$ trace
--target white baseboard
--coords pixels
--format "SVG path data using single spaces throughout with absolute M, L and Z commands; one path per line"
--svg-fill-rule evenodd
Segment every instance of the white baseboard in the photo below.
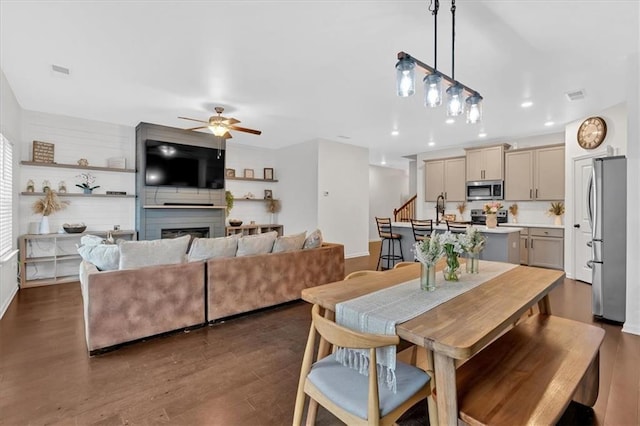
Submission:
M 623 326 L 622 331 L 623 332 L 636 335 L 640 335 L 640 324 L 630 324 L 626 321 Z
M 356 253 L 348 254 L 350 255 L 345 255 L 345 259 L 349 259 L 352 258 L 369 256 L 370 254 L 368 251 L 366 252 Z
M 16 281 L 16 284 L 8 298 L 5 300 L 3 304 L 0 308 L 0 318 L 1 320 L 3 316 L 17 293 L 19 288 Z

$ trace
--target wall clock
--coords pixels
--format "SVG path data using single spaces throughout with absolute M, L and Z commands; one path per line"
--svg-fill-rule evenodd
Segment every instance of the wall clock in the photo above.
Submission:
M 583 121 L 583 122 L 580 126 L 577 133 L 577 141 L 580 146 L 585 149 L 594 149 L 601 145 L 605 138 L 606 137 L 607 129 L 606 123 L 604 119 L 600 117 L 590 117 Z

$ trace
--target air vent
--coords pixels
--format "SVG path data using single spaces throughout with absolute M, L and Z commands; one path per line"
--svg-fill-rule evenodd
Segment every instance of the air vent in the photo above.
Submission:
M 575 90 L 577 91 L 568 92 L 565 94 L 567 97 L 569 101 L 574 101 L 581 100 L 585 98 L 585 94 L 583 90 Z
M 67 76 L 70 75 L 70 71 L 68 68 L 61 66 L 53 64 L 51 67 L 54 72 L 62 74 Z

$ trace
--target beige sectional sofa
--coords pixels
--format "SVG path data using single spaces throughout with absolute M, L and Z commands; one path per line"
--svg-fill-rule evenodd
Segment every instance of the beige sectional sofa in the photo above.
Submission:
M 117 270 L 101 271 L 87 260 L 83 260 L 80 267 L 80 276 L 84 306 L 85 333 L 89 352 L 94 354 L 116 345 L 175 330 L 201 325 L 207 322 L 279 304 L 300 298 L 302 289 L 344 279 L 344 247 L 339 244 L 324 243 L 318 248 L 236 257 L 227 257 L 165 265 L 159 265 Z

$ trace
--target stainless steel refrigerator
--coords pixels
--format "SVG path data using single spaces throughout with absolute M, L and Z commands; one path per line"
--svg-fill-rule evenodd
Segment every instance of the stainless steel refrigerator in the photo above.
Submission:
M 589 186 L 587 205 L 592 232 L 592 260 L 587 263 L 592 268 L 592 283 L 593 297 L 592 307 L 594 316 L 614 321 L 625 322 L 626 284 L 626 211 L 627 206 L 626 175 L 626 158 L 622 156 L 609 157 L 597 158 L 593 160 L 593 172 Z

